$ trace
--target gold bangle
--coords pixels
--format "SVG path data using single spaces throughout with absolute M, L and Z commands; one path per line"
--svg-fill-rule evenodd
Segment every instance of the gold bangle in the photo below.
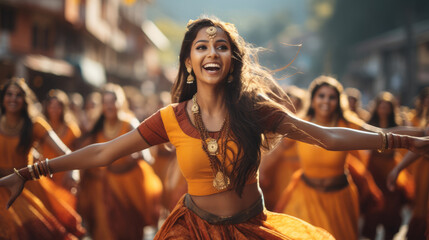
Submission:
M 19 172 L 16 168 L 13 168 L 14 171 L 16 175 L 18 175 L 22 180 L 26 181 L 26 180 Z
M 386 134 L 387 142 L 387 149 L 393 149 L 394 147 L 394 141 L 393 134 L 390 132 Z
M 36 180 L 36 177 L 33 171 L 32 165 L 28 165 L 27 168 L 28 168 L 30 173 L 33 180 Z
M 377 133 L 381 136 L 382 140 L 382 144 L 381 148 L 379 148 L 376 150 L 380 153 L 382 153 L 387 149 L 386 142 L 387 144 L 386 135 L 384 132 L 379 132 Z
M 37 176 L 36 176 L 39 180 L 41 176 L 38 166 L 38 162 L 37 162 L 33 164 L 33 170 L 35 170 L 35 174 L 37 174 Z

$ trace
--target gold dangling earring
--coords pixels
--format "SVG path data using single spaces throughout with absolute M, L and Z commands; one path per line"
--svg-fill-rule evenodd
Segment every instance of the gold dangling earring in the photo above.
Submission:
M 227 83 L 231 83 L 234 79 L 233 75 L 233 71 L 232 69 L 228 77 L 227 82 Z
M 188 74 L 187 80 L 187 84 L 193 84 L 194 80 L 195 80 L 192 74 L 190 73 L 192 73 L 192 69 L 191 67 L 187 67 L 187 71 L 189 75 Z

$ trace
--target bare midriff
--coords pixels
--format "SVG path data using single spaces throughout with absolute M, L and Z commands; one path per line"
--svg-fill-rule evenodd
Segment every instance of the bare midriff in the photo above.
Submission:
M 255 202 L 259 200 L 262 196 L 258 183 L 252 183 L 245 186 L 241 197 L 233 190 L 231 190 L 219 193 L 203 196 L 198 196 L 190 195 L 195 204 L 200 208 L 210 213 L 214 214 L 218 216 L 225 217 L 232 216 L 242 211 L 247 209 L 252 206 Z

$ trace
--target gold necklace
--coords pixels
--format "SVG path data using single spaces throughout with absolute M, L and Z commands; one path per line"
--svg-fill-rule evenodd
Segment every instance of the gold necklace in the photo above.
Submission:
M 226 149 L 228 137 L 229 127 L 229 117 L 227 116 L 224 121 L 218 136 L 217 139 L 211 138 L 205 126 L 200 113 L 198 104 L 196 98 L 196 94 L 192 97 L 193 104 L 191 110 L 193 114 L 196 125 L 201 137 L 203 150 L 205 151 L 209 158 L 211 167 L 214 175 L 213 183 L 213 187 L 219 191 L 228 188 L 230 184 L 230 179 L 227 175 L 225 168 L 226 154 Z M 223 162 L 223 164 L 220 160 L 217 155 L 220 155 L 218 141 L 223 138 L 224 138 L 221 151 Z

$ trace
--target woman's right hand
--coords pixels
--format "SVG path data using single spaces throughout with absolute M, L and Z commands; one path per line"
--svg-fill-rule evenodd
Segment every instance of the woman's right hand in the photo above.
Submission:
M 0 179 L 0 187 L 4 187 L 8 189 L 11 195 L 6 207 L 8 209 L 13 203 L 16 199 L 21 193 L 24 187 L 24 185 L 25 181 L 16 174 L 13 173 Z

